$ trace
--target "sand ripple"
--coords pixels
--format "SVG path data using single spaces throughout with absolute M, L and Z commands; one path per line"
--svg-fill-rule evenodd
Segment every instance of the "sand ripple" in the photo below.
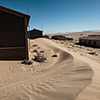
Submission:
M 49 40 L 45 39 L 37 39 L 36 42 L 38 41 L 38 45 L 39 44 L 43 47 L 48 48 L 52 50 L 54 54 L 57 54 L 58 56 L 54 61 L 46 70 L 39 72 L 36 74 L 34 74 L 26 69 L 26 71 L 21 71 L 16 68 L 16 71 L 14 72 L 11 70 L 7 69 L 7 67 L 1 68 L 2 67 L 4 63 L 1 64 L 0 69 L 2 73 L 0 75 L 0 82 L 1 80 L 0 87 L 0 100 L 75 100 L 77 96 L 84 88 L 90 84 L 92 80 L 93 72 L 90 66 L 86 63 L 75 57 L 66 51 L 66 50 L 54 43 Z M 15 66 L 15 63 L 12 63 L 12 66 Z M 5 65 L 6 67 L 6 64 Z M 16 66 L 17 68 L 17 65 Z

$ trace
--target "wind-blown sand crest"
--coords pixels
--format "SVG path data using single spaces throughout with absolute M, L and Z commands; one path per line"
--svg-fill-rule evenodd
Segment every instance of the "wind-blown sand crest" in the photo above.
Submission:
M 42 71 L 33 72 L 25 67 L 26 68 L 25 70 L 21 70 L 20 67 L 21 65 L 21 68 L 24 68 L 24 65 L 22 65 L 17 61 L 0 61 L 0 100 L 76 100 L 76 99 L 80 92 L 81 92 L 91 83 L 93 74 L 94 74 L 92 69 L 89 64 L 84 61 L 82 61 L 82 58 L 79 58 L 79 55 L 72 53 L 68 52 L 65 48 L 63 48 L 50 40 L 46 39 L 37 39 L 33 41 L 31 41 L 31 44 L 36 43 L 42 48 L 44 49 L 51 50 L 51 57 L 49 57 L 52 63 L 51 62 L 49 66 L 44 66 L 46 69 Z M 55 54 L 58 56 L 56 58 L 52 58 L 52 55 Z M 33 65 L 34 67 L 34 62 Z

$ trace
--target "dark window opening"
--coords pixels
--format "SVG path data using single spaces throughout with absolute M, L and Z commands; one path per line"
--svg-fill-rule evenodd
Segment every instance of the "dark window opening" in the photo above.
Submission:
M 96 41 L 94 41 L 94 47 L 96 45 Z

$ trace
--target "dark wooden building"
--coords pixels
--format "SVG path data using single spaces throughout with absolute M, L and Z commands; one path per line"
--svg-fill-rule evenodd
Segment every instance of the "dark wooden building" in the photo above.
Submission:
M 100 48 L 100 35 L 95 35 L 93 36 L 83 37 L 79 38 L 79 43 L 82 45 L 93 47 L 97 47 Z
M 37 38 L 42 37 L 43 33 L 43 31 L 37 29 L 33 29 L 33 30 L 28 31 L 28 38 L 33 39 Z
M 5 60 L 17 60 L 28 59 L 28 50 L 27 35 L 27 27 L 29 22 L 30 16 L 7 8 L 0 6 L 0 59 Z
M 54 35 L 50 38 L 52 39 L 59 40 L 66 40 L 66 37 L 62 35 Z

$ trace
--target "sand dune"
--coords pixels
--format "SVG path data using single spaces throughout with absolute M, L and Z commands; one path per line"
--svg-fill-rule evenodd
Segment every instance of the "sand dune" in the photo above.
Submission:
M 46 63 L 39 64 L 34 62 L 33 63 L 32 65 L 23 65 L 18 61 L 0 61 L 0 100 L 77 100 L 83 100 L 79 98 L 81 97 L 81 94 L 83 97 L 88 90 L 89 92 L 88 87 L 90 87 L 91 89 L 93 83 L 90 85 L 91 81 L 92 83 L 92 78 L 94 73 L 93 70 L 94 67 L 91 68 L 91 66 L 93 66 L 88 64 L 88 61 L 87 61 L 77 54 L 73 53 L 75 52 L 70 52 L 66 49 L 58 45 L 50 40 L 46 39 L 35 39 L 37 40 L 32 41 L 34 40 L 29 41 L 31 42 L 30 52 L 33 48 L 32 47 L 33 44 L 36 44 L 42 49 L 46 52 L 48 58 Z M 55 54 L 58 56 L 55 58 L 53 58 L 52 55 Z M 32 57 L 33 53 L 31 51 L 30 53 L 30 57 Z M 96 82 L 98 81 L 96 80 L 95 80 Z M 91 63 L 92 64 L 92 60 Z
M 92 68 L 94 72 L 94 75 L 92 79 L 92 83 L 87 87 L 85 87 L 87 88 L 83 90 L 79 95 L 76 100 L 100 100 L 100 64 L 89 59 L 86 58 L 84 59 L 86 63 L 87 61 Z M 83 56 L 83 58 L 84 58 L 84 57 Z

